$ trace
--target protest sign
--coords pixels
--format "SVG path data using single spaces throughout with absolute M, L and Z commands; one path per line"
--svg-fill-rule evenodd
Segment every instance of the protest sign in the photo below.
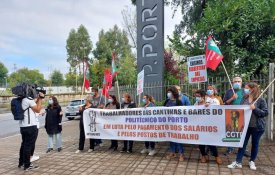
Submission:
M 205 63 L 205 56 L 203 55 L 198 55 L 200 56 L 189 57 L 187 58 L 188 68 L 188 73 L 189 83 L 193 83 L 206 82 L 207 80 L 207 71 Z

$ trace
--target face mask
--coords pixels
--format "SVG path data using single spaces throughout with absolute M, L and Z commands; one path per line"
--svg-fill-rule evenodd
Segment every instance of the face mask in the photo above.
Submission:
M 244 93 L 247 95 L 250 94 L 250 89 L 244 89 Z
M 95 94 L 95 92 L 91 92 L 91 95 L 94 96 Z
M 146 99 L 142 99 L 142 101 L 145 105 L 146 103 Z
M 196 97 L 196 101 L 199 102 L 201 102 L 202 98 L 200 97 Z
M 122 98 L 121 101 L 124 102 L 125 102 L 125 98 Z
M 179 95 L 181 95 L 181 91 L 179 89 L 178 91 Z
M 207 90 L 207 95 L 210 95 L 208 96 L 213 95 L 214 91 L 212 90 Z
M 239 83 L 234 83 L 233 86 L 234 89 L 241 89 L 241 84 Z
M 48 102 L 49 105 L 53 104 L 53 100 L 51 98 Z
M 172 96 L 172 93 L 170 91 L 168 94 L 167 92 L 167 96 L 170 100 Z
M 110 103 L 113 103 L 113 99 L 108 99 L 109 104 Z

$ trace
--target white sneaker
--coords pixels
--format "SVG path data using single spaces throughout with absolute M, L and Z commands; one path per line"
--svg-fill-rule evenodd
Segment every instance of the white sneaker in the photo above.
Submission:
M 35 162 L 33 161 L 39 160 L 40 157 L 35 155 L 33 155 L 30 160 L 30 162 Z
M 81 152 L 81 150 L 77 150 L 75 153 L 77 154 Z
M 89 149 L 88 152 L 89 153 L 94 151 L 94 149 Z
M 235 161 L 233 162 L 229 165 L 227 167 L 231 169 L 238 168 L 242 168 L 242 164 L 239 163 Z
M 149 149 L 144 148 L 140 153 L 142 154 L 149 153 Z
M 151 150 L 150 151 L 148 155 L 150 156 L 153 156 L 157 153 L 155 149 Z
M 249 166 L 251 170 L 256 170 L 256 167 L 254 162 L 253 161 L 249 161 Z

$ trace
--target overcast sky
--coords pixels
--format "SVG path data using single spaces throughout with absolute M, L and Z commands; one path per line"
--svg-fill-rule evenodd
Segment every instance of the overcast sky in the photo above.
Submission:
M 122 18 L 121 11 L 127 6 L 135 10 L 135 7 L 131 4 L 131 0 L 46 0 L 1 0 L 0 7 L 0 20 L 1 24 L 0 31 L 0 61 L 9 69 L 9 73 L 14 72 L 14 64 L 19 69 L 25 67 L 32 69 L 37 69 L 48 78 L 50 71 L 57 69 L 64 73 L 68 73 L 69 65 L 66 61 L 66 40 L 71 29 L 73 28 L 77 29 L 81 23 L 87 28 L 93 44 L 93 48 L 95 48 L 95 44 L 98 40 L 98 34 L 101 29 L 108 30 L 116 24 L 122 28 Z M 180 19 L 178 12 L 172 20 L 172 12 L 169 7 L 165 7 L 165 36 L 171 35 L 175 24 L 179 23 Z

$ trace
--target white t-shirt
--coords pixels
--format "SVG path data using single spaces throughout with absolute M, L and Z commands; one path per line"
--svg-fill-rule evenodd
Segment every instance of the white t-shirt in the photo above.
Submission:
M 19 126 L 22 127 L 37 126 L 37 121 L 35 112 L 31 109 L 31 107 L 32 107 L 36 105 L 35 101 L 32 99 L 24 98 L 22 101 L 22 107 L 24 111 L 26 108 L 27 110 L 24 113 L 24 119 L 19 121 Z M 28 116 L 28 111 L 29 110 L 29 114 Z M 28 107 L 30 107 L 29 109 L 27 109 Z
M 213 98 L 213 99 L 209 97 L 206 97 L 206 103 L 210 105 L 220 105 L 220 103 L 218 99 L 217 98 Z

